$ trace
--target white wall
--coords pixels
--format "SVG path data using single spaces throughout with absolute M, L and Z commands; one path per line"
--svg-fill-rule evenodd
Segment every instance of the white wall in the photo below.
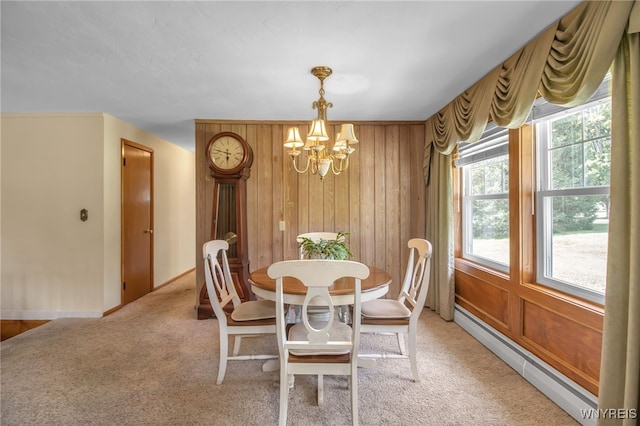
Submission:
M 195 153 L 186 150 L 134 127 L 109 115 L 105 115 L 105 165 L 106 175 L 111 177 L 105 184 L 106 223 L 105 230 L 105 264 L 110 266 L 106 269 L 105 283 L 116 280 L 120 283 L 120 177 L 121 138 L 152 148 L 154 152 L 154 285 L 158 286 L 195 267 L 195 255 L 193 251 L 195 244 Z M 120 288 L 118 283 L 117 288 L 105 287 L 105 310 L 120 303 Z M 117 270 L 117 277 L 108 273 Z
M 101 316 L 103 312 L 120 304 L 120 137 L 154 148 L 155 170 L 154 192 L 155 198 L 155 214 L 154 280 L 156 287 L 196 266 L 192 248 L 195 244 L 195 155 L 187 151 L 110 116 L 98 113 L 82 114 L 55 114 L 2 114 L 0 170 L 1 197 L 0 202 L 1 257 L 0 261 L 1 319 L 50 319 L 60 317 L 82 317 Z M 79 217 L 81 208 L 89 209 L 89 220 L 83 223 Z

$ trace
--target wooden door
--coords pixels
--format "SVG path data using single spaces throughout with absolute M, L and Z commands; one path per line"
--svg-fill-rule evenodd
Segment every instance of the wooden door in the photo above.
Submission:
M 122 305 L 127 304 L 152 291 L 153 285 L 153 150 L 123 139 L 122 144 L 122 278 Z

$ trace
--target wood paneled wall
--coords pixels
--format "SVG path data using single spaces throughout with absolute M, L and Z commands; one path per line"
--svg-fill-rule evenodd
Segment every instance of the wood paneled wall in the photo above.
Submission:
M 299 126 L 301 134 L 306 134 L 309 122 L 252 122 L 209 120 L 196 120 L 196 247 L 198 295 L 204 280 L 204 273 L 201 257 L 201 245 L 210 239 L 213 190 L 213 179 L 210 175 L 205 153 L 207 142 L 219 132 L 230 131 L 241 135 L 253 149 L 254 159 L 247 185 L 248 235 L 250 271 L 281 260 L 294 259 L 298 256 L 296 237 L 299 233 L 319 231 L 344 231 L 350 234 L 348 238 L 355 260 L 387 270 L 394 280 L 388 294 L 396 296 L 408 256 L 406 244 L 411 237 L 425 237 L 425 190 L 422 167 L 424 144 L 424 122 L 354 122 L 359 143 L 350 159 L 349 169 L 338 176 L 329 173 L 322 183 L 317 175 L 299 174 L 293 169 L 283 144 L 288 126 Z M 329 123 L 329 133 L 333 138 L 340 125 Z M 280 220 L 285 222 L 285 231 L 279 231 Z

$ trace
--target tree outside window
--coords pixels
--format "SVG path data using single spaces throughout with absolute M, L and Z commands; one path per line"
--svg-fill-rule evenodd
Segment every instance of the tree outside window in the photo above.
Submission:
M 537 196 L 538 248 L 538 281 L 595 301 L 601 301 L 605 288 L 609 203 L 610 156 L 611 148 L 611 112 L 609 98 L 593 104 L 571 109 L 537 124 L 537 138 L 539 179 Z

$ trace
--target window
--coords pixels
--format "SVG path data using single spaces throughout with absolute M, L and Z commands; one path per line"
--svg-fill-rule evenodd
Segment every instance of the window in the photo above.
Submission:
M 547 116 L 536 124 L 537 181 L 536 206 L 537 282 L 600 303 L 604 302 L 608 230 L 611 132 L 611 115 L 610 100 L 608 96 L 584 105 Z
M 495 269 L 508 272 L 509 262 L 509 185 L 508 136 L 506 129 L 493 128 L 486 131 L 480 141 L 474 144 L 462 144 L 460 148 L 460 157 L 456 165 L 462 168 L 462 257 Z
M 591 99 L 581 106 L 569 108 L 551 104 L 540 98 L 534 104 L 528 124 L 511 133 L 490 123 L 477 143 L 459 143 L 459 156 L 455 163 L 459 185 L 455 190 L 459 195 L 457 238 L 460 257 L 465 268 L 473 268 L 473 263 L 502 272 L 519 275 L 522 283 L 539 284 L 588 301 L 603 304 L 605 295 L 608 235 L 611 134 L 611 106 L 609 90 L 610 76 L 607 76 Z M 514 271 L 509 258 L 515 254 L 520 260 L 519 271 Z M 509 154 L 520 156 L 514 161 L 520 166 L 514 170 L 509 169 Z M 518 192 L 509 196 L 509 179 Z M 515 223 L 522 229 L 509 229 Z M 518 234 L 518 245 L 513 241 Z M 515 206 L 509 202 L 523 203 Z

